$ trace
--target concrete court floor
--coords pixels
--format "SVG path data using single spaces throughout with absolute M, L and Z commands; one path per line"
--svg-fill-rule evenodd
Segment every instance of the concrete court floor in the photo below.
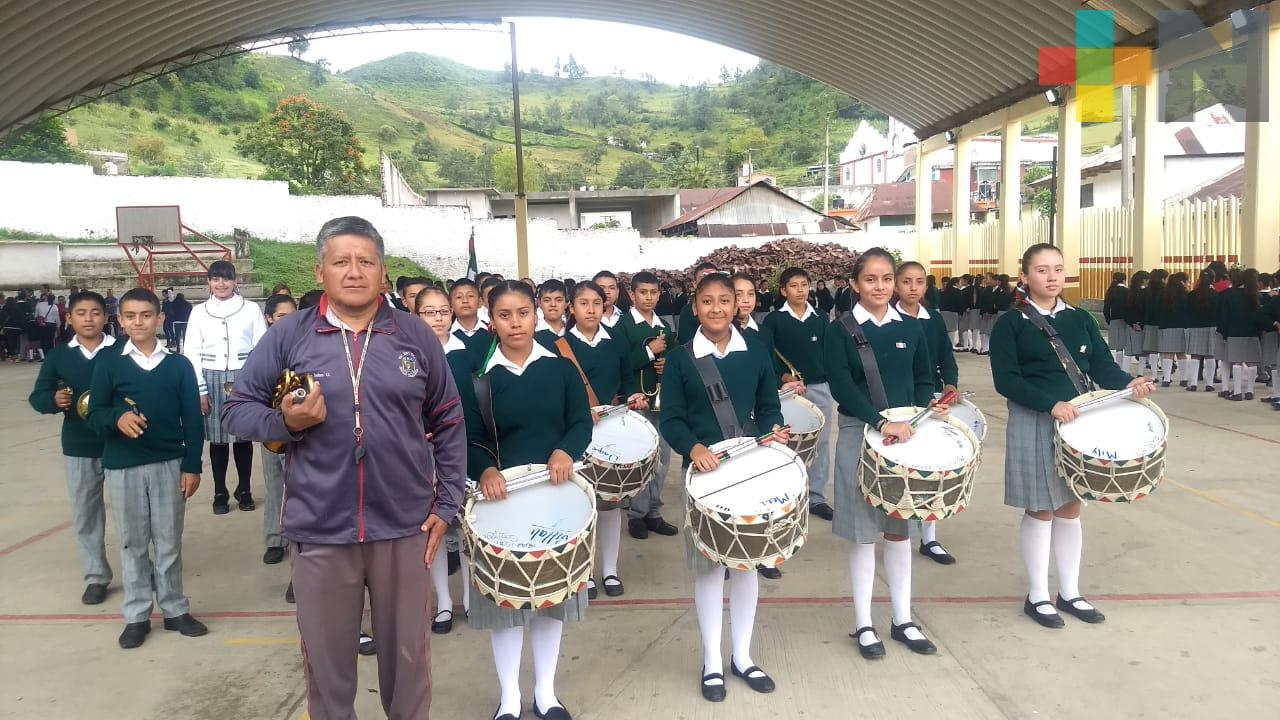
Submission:
M 1171 419 L 1169 477 L 1157 493 L 1134 506 L 1091 505 L 1085 512 L 1086 540 L 1082 588 L 1109 616 L 1106 625 L 1088 626 L 1069 618 L 1065 631 L 1044 630 L 1021 615 L 1024 582 L 1016 535 L 1019 513 L 1001 505 L 1005 404 L 993 393 L 985 358 L 961 356 L 961 376 L 992 423 L 973 503 L 969 510 L 942 525 L 941 536 L 960 564 L 943 568 L 915 555 L 915 618 L 941 649 L 937 657 L 916 657 L 888 638 L 889 609 L 881 574 L 874 617 L 888 647 L 887 660 L 862 661 L 847 634 L 852 629 L 846 545 L 815 518 L 807 547 L 785 566 L 781 582 L 763 581 L 753 657 L 779 681 L 776 694 L 761 697 L 731 676 L 727 702 L 712 706 L 699 696 L 700 642 L 680 538 L 624 539 L 621 568 L 628 590 L 623 598 L 595 603 L 587 621 L 567 628 L 559 669 L 558 693 L 575 715 L 586 720 L 801 718 L 1212 718 L 1273 716 L 1280 701 L 1280 574 L 1273 554 L 1280 536 L 1280 414 L 1257 402 L 1236 404 L 1171 388 L 1156 397 Z M 194 613 L 209 623 L 210 635 L 192 640 L 157 630 L 140 650 L 125 652 L 115 646 L 120 627 L 118 583 L 102 607 L 79 605 L 81 582 L 67 511 L 55 418 L 33 414 L 24 402 L 37 368 L 5 365 L 0 372 L 0 442 L 5 460 L 0 490 L 0 718 L 249 719 L 292 720 L 306 716 L 296 623 L 282 597 L 289 567 L 262 565 L 261 511 L 216 517 L 210 513 L 210 475 L 188 509 L 184 565 Z M 458 623 L 451 635 L 433 638 L 434 718 L 490 718 L 498 697 L 487 637 Z M 360 658 L 359 714 L 364 718 L 381 717 L 374 658 Z M 680 485 L 672 478 L 667 484 L 668 518 L 679 522 Z M 530 660 L 525 657 L 525 718 L 532 717 Z

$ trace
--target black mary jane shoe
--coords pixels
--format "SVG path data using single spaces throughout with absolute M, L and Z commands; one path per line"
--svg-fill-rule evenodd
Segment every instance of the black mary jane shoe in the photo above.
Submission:
M 610 597 L 617 597 L 623 595 L 625 591 L 625 587 L 617 575 L 607 575 L 603 581 L 603 585 L 605 594 Z M 611 584 L 610 580 L 614 581 Z
M 1254 393 L 1250 392 L 1246 392 L 1245 394 L 1244 392 L 1244 400 L 1248 401 L 1250 400 L 1254 400 L 1255 398 Z
M 758 569 L 758 573 L 761 577 L 772 580 L 776 580 L 781 579 L 782 573 L 780 569 L 776 567 L 762 567 Z
M 554 705 L 545 712 L 538 708 L 536 700 L 533 704 L 534 715 L 541 720 L 572 720 L 571 714 L 561 705 Z
M 932 541 L 928 543 L 922 543 L 919 550 L 920 554 L 942 565 L 952 565 L 956 563 L 956 559 L 946 551 L 938 541 Z M 937 553 L 934 548 L 941 551 Z
M 701 682 L 701 691 L 703 698 L 711 702 L 722 702 L 726 697 L 727 692 L 724 680 L 724 676 L 720 673 L 715 673 L 707 674 L 704 672 Z M 708 684 L 714 680 L 719 680 L 720 684 Z
M 854 640 L 862 656 L 866 659 L 876 659 L 883 658 L 886 653 L 885 647 L 882 641 L 878 637 L 873 627 L 867 626 L 858 629 L 850 635 Z M 871 632 L 877 638 L 875 643 L 864 645 L 860 642 L 861 635 L 867 632 Z
M 908 622 L 901 625 L 895 625 L 891 623 L 891 638 L 906 645 L 912 652 L 924 655 L 931 655 L 937 652 L 936 646 L 926 638 L 923 637 L 917 640 L 909 638 L 906 633 L 909 628 L 920 629 L 914 622 Z
M 593 577 L 588 580 L 587 592 L 589 600 L 596 600 L 598 596 L 598 588 Z
M 1049 600 L 1032 603 L 1028 597 L 1024 602 L 1023 612 L 1039 624 L 1047 628 L 1056 629 L 1061 629 L 1066 625 L 1061 615 L 1056 612 L 1050 613 L 1040 613 L 1036 608 L 1047 605 L 1052 607 L 1053 603 Z
M 1181 380 L 1183 381 L 1180 381 L 1179 386 L 1184 388 L 1189 386 L 1189 381 L 1185 380 Z
M 1199 388 L 1195 385 L 1188 385 L 1185 389 L 1189 392 L 1197 392 Z
M 776 686 L 774 682 L 770 676 L 757 666 L 752 666 L 745 669 L 746 670 L 739 671 L 735 664 L 731 661 L 731 673 L 736 677 L 743 679 L 749 686 L 753 690 L 759 693 L 770 693 L 774 691 Z
M 1167 388 L 1171 386 L 1171 381 L 1161 381 L 1160 386 L 1162 388 Z
M 1232 401 L 1241 402 L 1246 399 L 1243 394 L 1231 394 L 1228 399 Z
M 1058 609 L 1067 612 L 1083 622 L 1094 624 L 1104 623 L 1106 616 L 1095 608 L 1085 609 L 1080 609 L 1075 607 L 1075 603 L 1081 601 L 1088 602 L 1084 597 L 1078 597 L 1070 600 L 1062 598 L 1062 596 L 1058 594 L 1056 605 Z
M 500 707 L 494 711 L 493 720 L 520 720 L 518 716 L 514 714 L 508 713 L 502 714 L 498 714 L 501 708 Z
M 363 656 L 375 656 L 377 651 L 374 639 L 368 634 L 361 632 L 359 638 L 358 649 L 358 653 Z
M 431 625 L 431 633 L 441 635 L 451 632 L 453 625 L 453 614 L 452 610 L 446 609 L 436 613 Z M 442 615 L 446 616 L 444 620 L 440 619 Z

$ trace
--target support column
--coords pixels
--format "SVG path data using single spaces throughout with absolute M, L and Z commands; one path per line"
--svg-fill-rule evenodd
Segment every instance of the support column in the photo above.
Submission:
M 1007 119 L 1002 127 L 1001 144 L 1001 164 L 999 206 L 999 217 L 1001 237 L 997 262 L 997 273 L 1008 273 L 1014 277 L 1020 268 L 1021 244 L 1020 222 L 1021 216 L 1021 203 L 1020 199 L 1021 179 L 1019 150 L 1022 131 L 1022 121 Z
M 1255 37 L 1266 41 L 1249 50 L 1250 62 L 1268 64 L 1262 76 L 1266 78 L 1265 104 L 1255 109 L 1264 122 L 1246 123 L 1245 182 L 1242 212 L 1241 264 L 1264 271 L 1275 268 L 1280 257 L 1280 175 L 1271 164 L 1280 154 L 1280 8 L 1273 7 L 1269 13 L 1269 27 L 1256 33 Z
M 1134 189 L 1131 222 L 1133 271 L 1163 267 L 1163 203 L 1162 180 L 1164 168 L 1162 129 L 1159 120 L 1159 72 L 1152 71 L 1147 84 L 1136 87 L 1136 104 L 1134 121 L 1136 126 L 1136 143 L 1134 169 Z
M 917 154 L 915 168 L 915 214 L 917 247 L 916 248 L 916 260 L 926 267 L 926 274 L 932 271 L 931 262 L 937 255 L 936 249 L 932 247 L 932 171 L 927 150 L 924 142 L 919 142 L 916 148 Z
M 970 161 L 971 139 L 960 135 L 955 141 L 954 150 L 955 157 L 952 184 L 952 224 L 955 235 L 951 276 L 969 273 L 969 258 L 971 203 L 971 165 Z
M 1081 124 L 1077 116 L 1077 100 L 1074 86 L 1063 87 L 1063 103 L 1059 109 L 1057 188 L 1055 215 L 1055 243 L 1063 254 L 1066 279 L 1063 294 L 1065 300 L 1070 303 L 1078 303 L 1081 295 L 1080 235 L 1081 149 L 1082 141 Z

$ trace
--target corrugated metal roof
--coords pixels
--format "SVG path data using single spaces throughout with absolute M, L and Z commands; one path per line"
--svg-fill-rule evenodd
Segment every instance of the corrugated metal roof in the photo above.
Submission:
M 1075 39 L 1073 10 L 1090 6 L 1115 9 L 1127 31 L 1119 31 L 1118 41 L 1153 42 L 1157 13 L 1169 10 L 1196 10 L 1206 22 L 1220 20 L 1233 9 L 1259 4 L 1259 0 L 988 0 L 980 3 L 951 0 L 791 0 L 784 4 L 769 0 L 53 0 L 6 0 L 0 4 L 0 130 L 140 72 L 153 72 L 169 63 L 234 44 L 343 26 L 404 22 L 455 21 L 512 16 L 574 17 L 636 24 L 690 35 L 755 54 L 824 82 L 902 120 L 927 137 L 1040 92 L 1037 82 L 1038 49 L 1043 46 L 1071 46 Z

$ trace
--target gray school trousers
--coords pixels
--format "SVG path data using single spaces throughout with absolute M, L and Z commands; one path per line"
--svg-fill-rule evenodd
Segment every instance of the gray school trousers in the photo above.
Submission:
M 266 491 L 263 513 L 264 534 L 266 547 L 287 547 L 287 542 L 281 534 L 281 517 L 284 487 L 286 455 L 273 453 L 263 448 L 261 453 L 263 472 Z
M 64 466 L 71 507 L 73 527 L 76 535 L 85 584 L 109 584 L 114 576 L 106 555 L 105 533 L 104 477 L 100 458 L 64 456 Z
M 835 433 L 835 402 L 827 382 L 808 385 L 804 398 L 815 404 L 823 414 L 825 422 L 817 444 L 814 459 L 809 469 L 809 501 L 811 505 L 818 503 L 830 503 L 825 493 L 830 475 L 833 461 L 832 446 L 832 438 Z
M 660 518 L 663 504 L 661 495 L 665 480 L 670 468 L 672 451 L 664 438 L 659 434 L 659 443 L 657 468 L 655 476 L 647 486 L 629 500 L 628 515 L 629 519 Z M 643 415 L 658 429 L 658 413 L 647 411 Z
M 173 618 L 189 612 L 189 600 L 183 595 L 181 546 L 185 515 L 185 503 L 180 486 L 180 460 L 175 459 L 124 469 L 107 469 L 105 482 L 121 544 L 123 599 L 123 615 L 127 623 L 142 622 L 151 615 L 153 590 L 164 617 Z

